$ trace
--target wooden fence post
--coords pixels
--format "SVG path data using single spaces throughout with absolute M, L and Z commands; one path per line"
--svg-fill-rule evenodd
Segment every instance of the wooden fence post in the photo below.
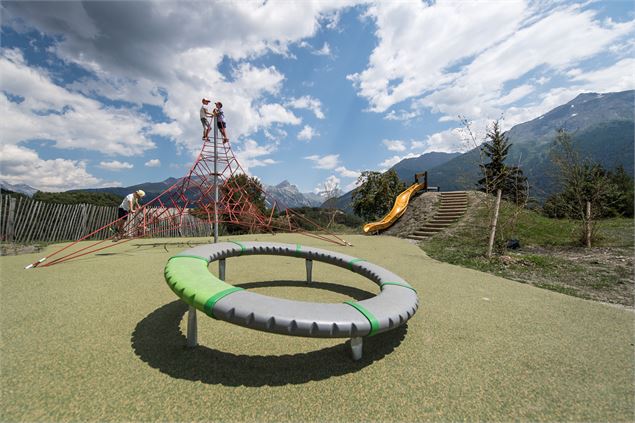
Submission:
M 10 197 L 9 203 L 9 207 L 7 221 L 7 234 L 6 234 L 8 242 L 13 242 L 14 232 L 14 217 L 16 205 L 16 201 L 14 197 Z
M 502 193 L 501 189 L 497 189 L 497 194 L 495 206 L 494 213 L 491 224 L 489 240 L 487 254 L 487 258 L 491 258 L 494 243 L 497 224 Z
M 31 239 L 32 234 L 33 234 L 36 227 L 39 223 L 38 214 L 42 203 L 40 202 L 34 202 L 35 204 L 35 209 L 31 219 L 30 218 L 29 224 L 29 228 L 24 240 L 25 243 L 28 243 Z

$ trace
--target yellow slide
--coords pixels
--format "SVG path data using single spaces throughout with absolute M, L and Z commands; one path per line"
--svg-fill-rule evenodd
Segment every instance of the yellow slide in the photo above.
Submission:
M 378 222 L 369 223 L 364 225 L 363 229 L 365 233 L 378 231 L 386 228 L 392 225 L 397 219 L 403 215 L 406 209 L 412 195 L 425 187 L 425 183 L 415 183 L 398 195 L 394 203 L 392 210 Z

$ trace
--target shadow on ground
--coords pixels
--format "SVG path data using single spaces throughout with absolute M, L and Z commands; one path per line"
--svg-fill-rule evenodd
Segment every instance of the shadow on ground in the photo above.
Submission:
M 190 349 L 186 347 L 186 338 L 178 326 L 189 308 L 183 301 L 174 301 L 155 310 L 138 323 L 132 334 L 132 347 L 141 360 L 162 372 L 176 378 L 230 386 L 280 386 L 288 384 L 300 384 L 355 372 L 385 357 L 392 352 L 401 344 L 407 333 L 407 323 L 394 330 L 371 337 L 364 338 L 363 357 L 358 361 L 353 361 L 350 357 L 350 339 L 335 346 L 311 352 L 288 355 L 248 356 L 219 351 L 202 345 Z M 374 294 L 358 289 L 329 283 L 315 282 L 308 287 L 329 290 L 348 295 L 357 300 L 372 297 Z M 307 286 L 305 282 L 291 281 L 246 282 L 238 286 L 246 288 L 285 286 Z M 270 334 L 277 337 L 282 335 Z

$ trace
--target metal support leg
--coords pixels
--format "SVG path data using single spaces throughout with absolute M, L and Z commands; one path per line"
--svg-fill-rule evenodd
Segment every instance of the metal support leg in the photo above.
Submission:
M 362 353 L 363 341 L 361 337 L 354 337 L 356 338 L 351 338 L 351 346 L 352 358 L 356 361 L 361 359 L 362 357 Z
M 225 281 L 226 275 L 226 259 L 220 259 L 219 262 L 219 279 L 223 281 Z
M 307 279 L 307 283 L 311 283 L 312 281 L 312 265 L 313 261 L 309 259 L 306 259 L 306 267 Z
M 188 313 L 187 336 L 187 346 L 192 348 L 197 346 L 197 321 L 196 308 L 190 306 Z

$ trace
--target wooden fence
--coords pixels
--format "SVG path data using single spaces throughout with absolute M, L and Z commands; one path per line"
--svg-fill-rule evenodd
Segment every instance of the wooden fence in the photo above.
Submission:
M 82 238 L 117 219 L 117 207 L 108 207 L 85 204 L 61 204 L 41 202 L 22 197 L 16 198 L 6 195 L 0 195 L 0 240 L 6 242 L 20 243 L 74 241 Z M 167 226 L 156 236 L 163 237 L 180 237 L 209 236 L 211 232 L 209 223 L 186 214 L 183 228 L 172 228 Z M 93 240 L 106 239 L 111 235 L 105 230 L 97 233 L 89 239 Z

